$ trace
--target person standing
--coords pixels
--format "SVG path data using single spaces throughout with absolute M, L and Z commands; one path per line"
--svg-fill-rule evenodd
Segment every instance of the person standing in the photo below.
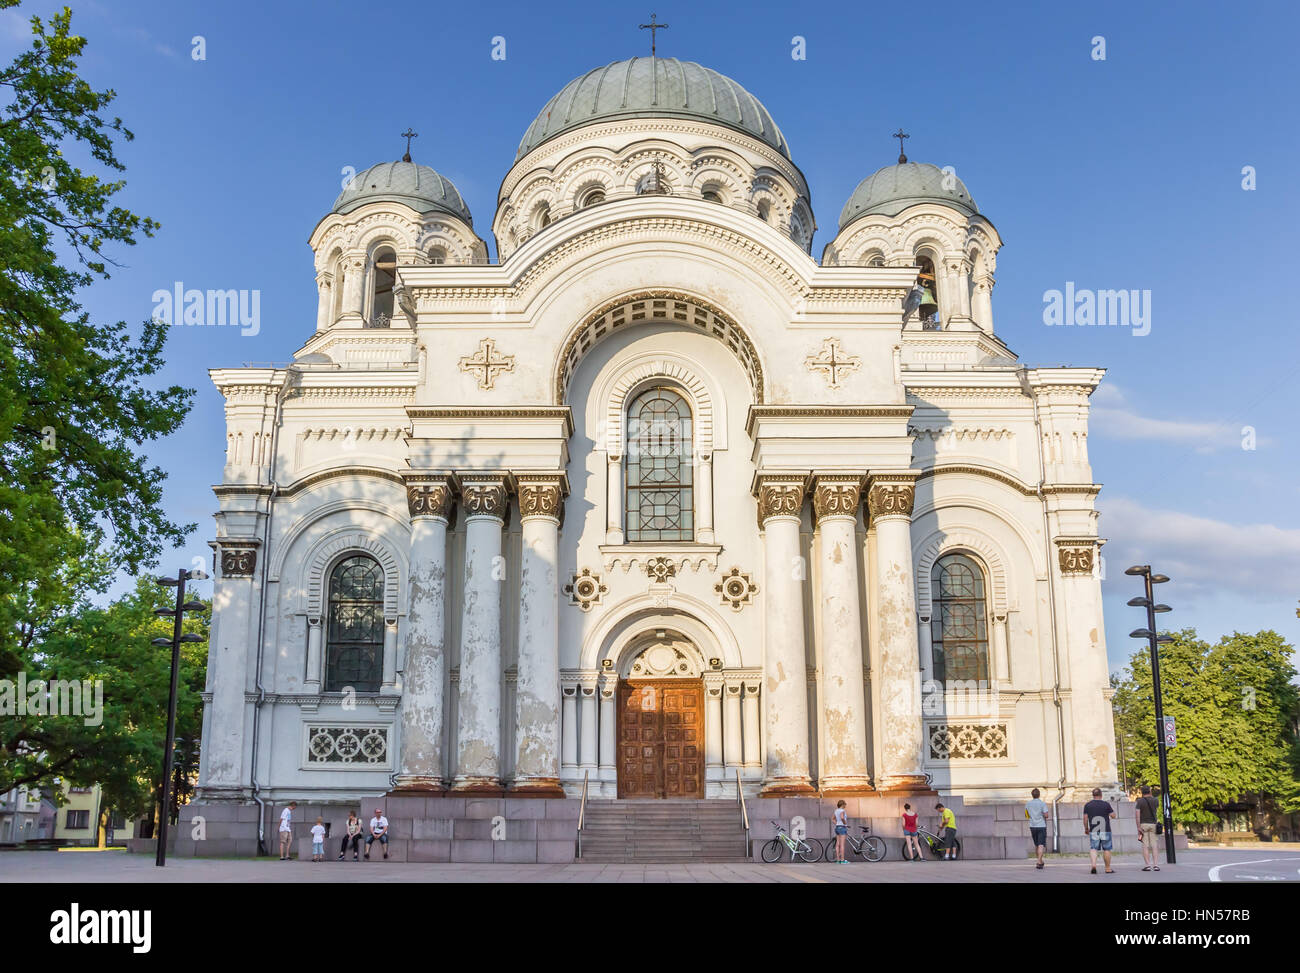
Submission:
M 388 860 L 388 831 L 389 823 L 381 808 L 376 808 L 373 816 L 369 823 L 370 832 L 366 840 L 365 860 L 370 861 L 370 845 L 377 840 L 383 845 L 383 859 Z
M 944 849 L 944 855 L 943 860 L 948 861 L 956 860 L 956 845 L 957 827 L 954 812 L 941 803 L 935 804 L 935 809 L 940 812 L 940 829 L 942 833 Z
M 1102 799 L 1102 791 L 1095 787 L 1092 792 L 1092 800 L 1085 804 L 1083 813 L 1085 832 L 1089 837 L 1091 869 L 1091 874 L 1096 874 L 1097 852 L 1102 851 L 1106 874 L 1112 874 L 1112 835 L 1110 821 L 1115 815 L 1114 809 L 1109 802 Z
M 1142 785 L 1141 796 L 1136 802 L 1136 819 L 1144 864 L 1142 871 L 1159 871 L 1158 858 L 1158 850 L 1156 842 L 1156 825 L 1158 818 L 1158 806 L 1150 785 Z
M 358 860 L 360 842 L 361 822 L 355 812 L 349 812 L 338 860 L 344 860 L 347 851 L 350 843 L 354 856 L 354 861 Z
M 904 844 L 903 849 L 904 857 L 914 861 L 924 861 L 919 840 L 919 834 L 918 813 L 912 811 L 910 803 L 904 803 L 902 813 Z
M 312 862 L 318 862 L 323 860 L 324 850 L 324 842 L 326 830 L 323 824 L 323 818 L 318 817 L 314 826 L 310 829 L 312 838 Z
M 1044 857 L 1046 841 L 1047 823 L 1051 816 L 1051 812 L 1047 805 L 1040 797 L 1040 789 L 1034 788 L 1031 792 L 1031 799 L 1025 806 L 1026 815 L 1029 821 L 1030 834 L 1036 850 L 1037 861 L 1036 868 L 1041 869 L 1045 868 Z
M 296 801 L 291 801 L 282 811 L 280 816 L 279 835 L 280 861 L 288 861 L 291 857 L 292 827 L 291 820 L 293 811 L 297 806 Z
M 846 803 L 845 799 L 840 799 L 833 814 L 833 832 L 835 836 L 836 858 L 836 863 L 848 863 L 846 856 L 846 845 L 848 829 Z

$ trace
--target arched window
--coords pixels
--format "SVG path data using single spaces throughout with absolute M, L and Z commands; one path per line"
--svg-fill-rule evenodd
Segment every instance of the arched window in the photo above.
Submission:
M 580 208 L 584 208 L 600 204 L 605 202 L 606 196 L 603 188 L 598 187 L 589 190 L 581 196 Z
M 541 203 L 535 208 L 532 223 L 534 230 L 539 230 L 548 226 L 551 222 L 551 216 L 549 204 Z
M 325 692 L 339 692 L 350 686 L 358 692 L 378 692 L 382 681 L 384 637 L 383 598 L 384 576 L 381 567 L 373 558 L 363 555 L 349 556 L 337 564 L 330 573 L 325 676 Z
M 428 260 L 431 265 L 442 265 L 447 263 L 447 253 L 445 249 L 441 247 L 435 246 L 428 251 Z
M 711 187 L 705 189 L 701 195 L 704 200 L 716 203 L 723 203 L 723 198 L 716 188 Z
M 396 255 L 391 247 L 383 247 L 375 252 L 372 274 L 372 295 L 370 315 L 368 323 L 370 327 L 390 327 L 394 310 L 394 288 L 396 281 Z
M 949 554 L 940 558 L 933 567 L 932 582 L 933 603 L 932 627 L 933 671 L 937 681 L 989 681 L 988 631 L 984 573 L 977 561 L 964 554 Z
M 670 388 L 653 388 L 637 396 L 628 408 L 627 419 L 626 484 L 626 537 L 628 541 L 690 541 L 694 539 L 693 502 L 693 441 L 692 416 L 688 402 L 681 394 Z
M 918 309 L 922 330 L 941 330 L 942 326 L 938 313 L 937 289 L 935 269 L 933 260 L 923 252 L 916 255 L 915 260 L 919 272 L 914 286 L 921 290 L 921 302 Z
M 769 202 L 765 200 L 759 203 L 757 209 L 757 214 L 759 218 L 765 222 L 770 222 L 770 211 L 771 207 Z

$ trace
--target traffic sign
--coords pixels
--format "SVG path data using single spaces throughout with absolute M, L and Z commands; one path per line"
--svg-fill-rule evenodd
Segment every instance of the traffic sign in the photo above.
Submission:
M 1175 718 L 1171 716 L 1165 716 L 1163 719 L 1163 726 L 1161 730 L 1166 749 L 1173 749 L 1176 745 L 1176 733 Z

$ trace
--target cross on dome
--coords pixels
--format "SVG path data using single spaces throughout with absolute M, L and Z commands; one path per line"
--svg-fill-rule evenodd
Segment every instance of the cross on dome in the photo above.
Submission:
M 656 14 L 652 13 L 649 24 L 645 24 L 639 25 L 639 29 L 648 29 L 651 31 L 652 43 L 652 58 L 656 56 L 656 33 L 658 29 L 668 29 L 669 24 L 661 24 L 656 22 Z

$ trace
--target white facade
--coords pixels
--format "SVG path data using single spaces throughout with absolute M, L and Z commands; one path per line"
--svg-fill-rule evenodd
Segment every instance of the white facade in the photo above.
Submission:
M 397 788 L 517 792 L 619 794 L 619 680 L 689 679 L 702 684 L 704 794 L 733 796 L 738 773 L 748 793 L 910 793 L 931 786 L 978 800 L 1061 786 L 1069 793 L 1116 781 L 1097 554 L 1097 490 L 1087 456 L 1088 398 L 1103 376 L 1097 368 L 1023 368 L 994 332 L 991 293 L 999 236 L 985 217 L 932 199 L 851 219 L 818 262 L 808 254 L 814 223 L 804 177 L 781 149 L 737 126 L 697 117 L 593 117 L 526 150 L 505 175 L 493 227 L 500 264 L 454 207 L 420 210 L 382 187 L 323 219 L 311 236 L 321 296 L 314 331 L 287 368 L 214 368 L 211 377 L 226 401 L 227 450 L 214 547 L 218 562 L 199 800 L 344 800 Z M 681 397 L 691 417 L 685 540 L 639 540 L 624 507 L 630 472 L 629 409 L 653 388 Z M 368 611 L 372 687 L 342 687 L 337 622 L 347 611 Z M 977 673 L 984 685 L 934 690 L 933 621 L 944 605 L 975 620 L 969 633 L 943 632 L 953 671 Z M 921 255 L 935 267 L 939 331 L 902 318 Z M 979 593 L 942 605 L 934 581 L 954 554 L 979 573 Z M 368 607 L 338 606 L 338 565 L 352 557 L 367 567 Z M 386 247 L 397 262 L 391 320 L 379 312 Z

